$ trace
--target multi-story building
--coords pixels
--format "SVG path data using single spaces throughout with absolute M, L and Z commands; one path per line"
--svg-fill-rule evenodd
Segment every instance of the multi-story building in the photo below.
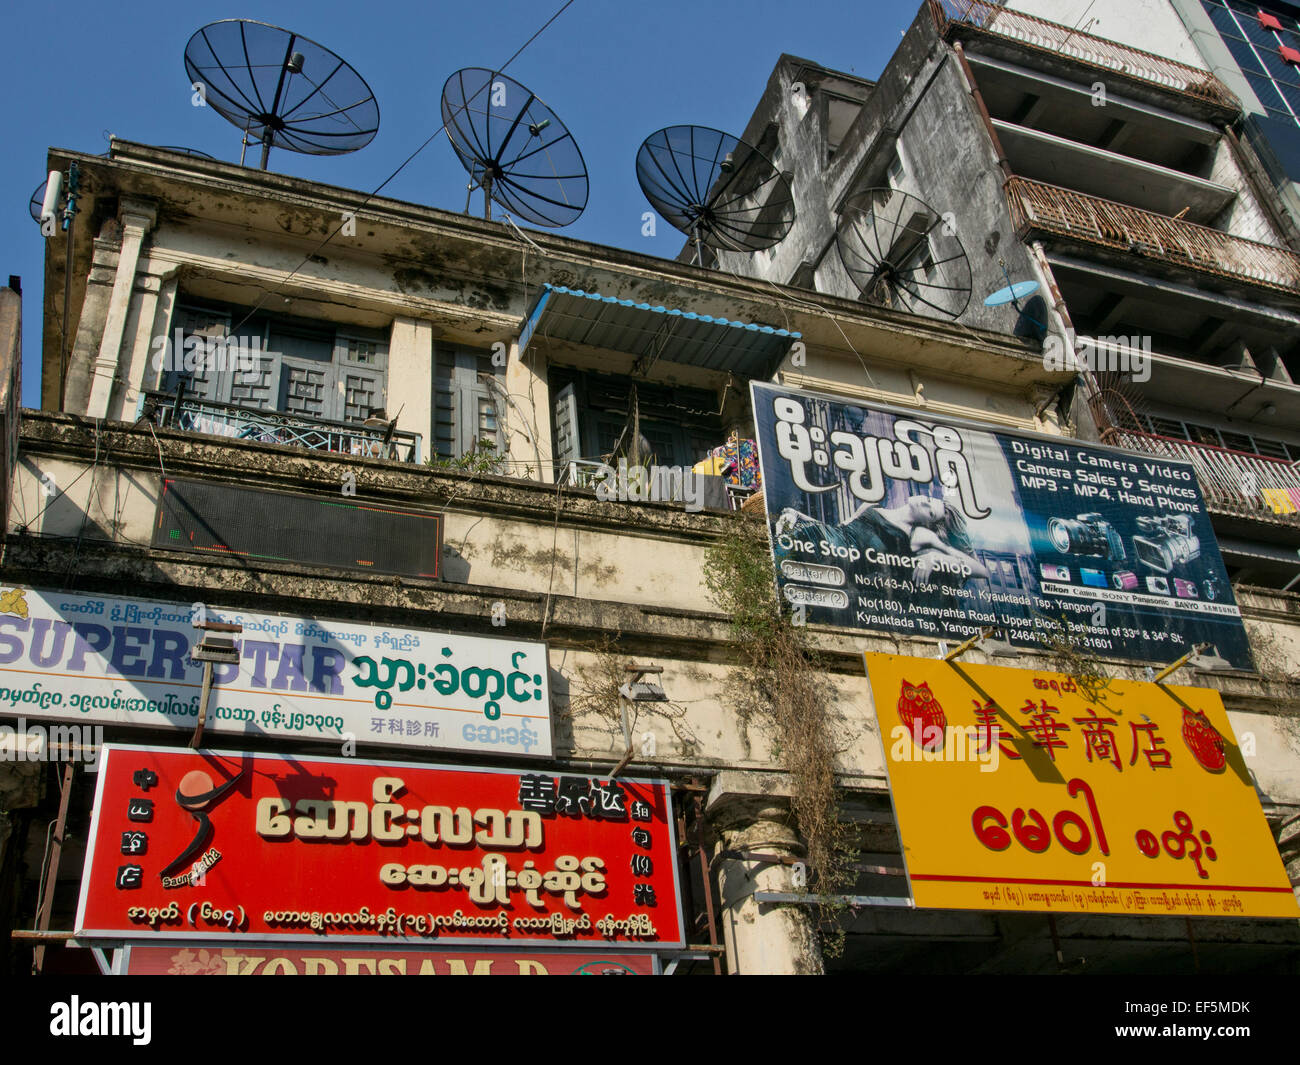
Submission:
M 1254 153 L 1233 131 L 1242 114 L 1237 99 L 1212 72 L 993 3 L 925 3 L 878 82 L 846 94 L 847 76 L 787 55 L 778 64 L 746 131 L 791 177 L 801 214 L 790 237 L 767 253 L 720 255 L 721 268 L 853 299 L 861 293 L 835 249 L 837 218 L 862 231 L 895 225 L 909 194 L 921 201 L 914 229 L 925 238 L 891 250 L 904 280 L 868 298 L 995 331 L 1043 336 L 1046 359 L 1073 352 L 1083 370 L 1079 431 L 1112 444 L 1192 461 L 1212 510 L 1230 572 L 1248 582 L 1283 588 L 1296 576 L 1300 507 L 1300 346 L 1300 259 L 1288 244 L 1289 217 Z M 1036 281 L 1036 292 L 1013 304 L 984 305 L 999 289 Z M 1126 4 L 1124 26 L 1153 23 Z M 1087 5 L 1108 28 L 1115 6 Z M 875 214 L 854 198 L 874 188 Z
M 80 166 L 82 198 L 72 257 L 73 296 L 65 380 L 60 306 L 52 299 L 44 324 L 43 409 L 24 411 L 4 574 L 7 584 L 86 595 L 115 595 L 368 625 L 548 641 L 559 766 L 611 769 L 627 752 L 615 695 L 605 689 L 610 662 L 655 665 L 671 712 L 639 715 L 630 772 L 661 771 L 688 788 L 678 796 L 684 834 L 727 851 L 708 868 L 725 882 L 717 933 L 733 971 L 818 968 L 818 951 L 801 912 L 750 901 L 755 881 L 789 888 L 786 865 L 758 866 L 735 853 L 798 854 L 768 733 L 732 714 L 726 692 L 743 657 L 705 587 L 706 551 L 737 521 L 724 494 L 672 503 L 592 490 L 591 470 L 628 453 L 635 428 L 641 454 L 664 466 L 688 466 L 752 423 L 746 384 L 792 359 L 810 378 L 860 392 L 861 352 L 872 352 L 874 396 L 913 395 L 908 373 L 923 375 L 937 409 L 975 411 L 1004 426 L 1052 429 L 1034 410 L 1067 379 L 1018 339 L 828 297 L 816 301 L 760 282 L 539 232 L 524 240 L 503 225 L 120 141 L 106 159 L 55 150 L 49 167 Z M 877 743 L 861 707 L 863 681 L 856 643 L 828 639 L 828 689 L 853 741 L 841 767 L 873 811 L 862 823 L 887 850 Z M 53 895 L 53 928 L 69 928 L 93 779 L 79 774 L 72 785 L 70 832 Z M 11 908 L 30 929 L 43 854 L 34 808 L 24 807 L 9 857 L 24 873 Z M 434 559 L 364 514 L 442 515 L 441 557 Z M 236 338 L 257 356 L 249 365 L 185 366 L 179 355 L 190 338 Z M 339 558 L 324 558 L 319 511 L 294 512 L 305 500 L 354 507 Z M 63 293 L 64 248 L 50 248 L 46 293 Z M 358 736 L 362 756 L 410 757 L 410 747 L 388 751 L 381 736 Z M 107 738 L 128 742 L 178 734 L 108 726 Z M 702 885 L 687 903 L 688 922 L 707 917 Z M 321 239 L 354 211 L 355 235 Z M 981 367 L 980 381 L 949 377 L 956 364 Z M 168 510 L 166 494 L 189 485 L 192 498 Z M 709 944 L 708 923 L 691 925 L 690 943 Z M 234 537 L 258 537 L 255 551 L 231 550 Z M 52 778 L 39 810 L 58 806 Z
M 1069 0 L 1041 0 L 1012 3 L 1009 7 L 1206 71 L 1218 79 L 1240 103 L 1241 113 L 1233 128 L 1254 149 L 1263 168 L 1263 180 L 1272 184 L 1288 210 L 1291 241 L 1300 217 L 1300 197 L 1296 187 L 1300 174 L 1300 23 L 1296 6 L 1285 2 L 1259 4 L 1230 0 L 1163 0 L 1141 4 L 1107 3 L 1076 3 Z

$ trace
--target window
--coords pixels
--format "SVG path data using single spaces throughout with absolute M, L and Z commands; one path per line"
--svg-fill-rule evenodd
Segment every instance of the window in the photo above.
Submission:
M 1244 0 L 1202 0 L 1203 5 L 1226 45 L 1269 115 L 1287 119 L 1300 126 L 1300 72 L 1295 65 L 1297 52 L 1300 48 L 1300 22 L 1292 15 L 1278 11 L 1270 13 Z
M 491 353 L 438 344 L 435 349 L 433 450 L 435 455 L 445 459 L 460 458 L 479 450 L 494 450 L 504 455 L 506 447 L 502 414 L 505 390 L 505 368 L 493 365 Z
M 907 171 L 898 148 L 896 147 L 887 170 L 887 181 L 890 187 L 901 190 L 902 184 L 906 177 Z
M 633 426 L 638 427 L 641 439 L 636 442 L 640 458 L 657 465 L 690 468 L 725 438 L 716 394 L 707 390 L 652 383 L 623 376 L 553 366 L 549 374 L 555 421 L 553 437 L 557 468 L 576 460 L 600 463 L 618 455 L 630 455 L 633 449 Z
M 826 100 L 826 134 L 828 154 L 828 160 L 833 157 L 845 138 L 851 126 L 861 110 L 861 106 L 857 101 L 823 92 Z
M 1175 439 L 1182 439 L 1197 443 L 1284 460 L 1300 461 L 1300 445 L 1216 428 L 1153 415 L 1145 418 L 1150 430 L 1157 435 Z
M 199 336 L 204 342 L 204 359 L 196 359 L 198 352 L 174 352 L 161 366 L 157 387 L 170 394 L 183 384 L 186 394 L 195 399 L 287 413 L 307 418 L 358 423 L 385 408 L 387 343 L 378 331 L 248 312 L 246 308 L 181 304 L 175 313 L 168 339 L 173 349 L 176 330 L 186 339 Z

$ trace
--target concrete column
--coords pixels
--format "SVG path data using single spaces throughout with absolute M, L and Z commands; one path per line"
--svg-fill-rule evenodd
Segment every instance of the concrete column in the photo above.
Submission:
M 86 413 L 92 417 L 102 418 L 107 416 L 114 381 L 119 377 L 119 359 L 134 287 L 138 262 L 144 240 L 156 220 L 156 211 L 152 206 L 139 201 L 123 200 L 119 215 L 122 232 L 118 262 L 97 358 L 92 366 L 89 398 Z
M 534 347 L 521 359 L 518 342 L 511 343 L 505 378 L 505 386 L 509 401 L 502 413 L 507 430 L 509 457 L 512 461 L 511 472 L 513 476 L 524 476 L 527 469 L 532 468 L 531 479 L 554 483 L 554 462 L 551 426 L 551 398 L 548 380 L 546 359 Z
M 724 792 L 727 778 L 738 774 L 724 772 L 715 780 L 708 807 L 709 825 L 718 837 L 717 853 L 736 852 L 769 856 L 777 860 L 770 862 L 738 857 L 715 858 L 721 899 L 720 919 L 725 943 L 728 969 L 731 974 L 815 975 L 823 972 L 820 944 L 809 907 L 797 904 L 756 902 L 755 891 L 798 893 L 806 889 L 793 887 L 791 866 L 780 863 L 780 859 L 801 859 L 804 851 L 792 827 L 788 804 L 780 798 Z
M 390 336 L 386 396 L 386 410 L 389 417 L 395 417 L 401 409 L 397 428 L 421 434 L 421 461 L 434 456 L 433 389 L 433 328 L 429 322 L 407 317 L 396 317 L 393 323 Z
M 147 261 L 141 265 L 133 308 L 128 320 L 123 343 L 121 371 L 113 385 L 107 417 L 134 422 L 142 392 L 154 388 L 159 376 L 159 370 L 151 364 L 158 352 L 154 344 L 154 339 L 167 337 L 177 286 L 177 272 L 174 267 L 168 277 L 151 273 Z
M 70 309 L 75 329 L 67 361 L 62 409 L 75 414 L 85 414 L 87 406 L 92 379 L 112 292 L 120 244 L 120 226 L 115 219 L 107 219 L 93 243 L 83 302 Z M 51 409 L 60 409 L 60 385 L 56 370 L 43 385 L 43 403 Z

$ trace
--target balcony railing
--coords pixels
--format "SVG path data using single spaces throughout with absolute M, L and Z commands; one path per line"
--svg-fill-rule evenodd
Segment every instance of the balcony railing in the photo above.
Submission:
M 1207 505 L 1213 509 L 1248 517 L 1264 517 L 1300 526 L 1300 464 L 1128 429 L 1116 429 L 1107 434 L 1108 443 L 1162 457 L 1192 462 Z
M 1242 238 L 1190 222 L 1175 219 L 1097 197 L 1020 177 L 1011 177 L 1005 185 L 1015 225 L 1022 235 L 1032 230 L 1061 235 L 1097 245 L 1135 253 L 1175 265 L 1196 269 L 1219 277 L 1238 280 L 1293 294 L 1300 292 L 1300 256 L 1287 250 Z
M 398 430 L 388 433 L 386 429 L 291 414 L 156 392 L 147 392 L 141 398 L 139 415 L 148 417 L 157 426 L 266 443 L 274 443 L 357 456 L 394 459 L 416 463 L 420 462 L 421 438 L 419 434 Z
M 958 24 L 1014 40 L 1029 47 L 1069 57 L 1092 66 L 1119 73 L 1234 110 L 1239 110 L 1239 102 L 1220 80 L 1209 72 L 1103 38 L 1092 35 L 984 0 L 930 0 L 931 9 L 940 32 L 946 36 L 951 25 Z

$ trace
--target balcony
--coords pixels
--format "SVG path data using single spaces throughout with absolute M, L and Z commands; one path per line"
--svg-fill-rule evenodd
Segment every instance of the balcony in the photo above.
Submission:
M 156 392 L 145 392 L 140 401 L 140 417 L 146 417 L 156 426 L 264 443 L 282 444 L 311 450 L 416 463 L 420 462 L 421 436 L 415 433 L 307 417 L 262 409 Z
M 1005 185 L 1014 224 L 1022 237 L 1033 231 L 1061 236 L 1098 246 L 1136 254 L 1165 263 L 1294 295 L 1300 294 L 1300 257 L 1290 251 L 1235 236 L 1190 222 L 1171 218 L 1075 191 L 1014 176 Z
M 1192 464 L 1205 499 L 1210 509 L 1239 516 L 1283 523 L 1300 527 L 1300 464 L 1204 444 L 1127 429 L 1115 429 L 1106 434 L 1106 443 L 1162 457 L 1186 461 Z
M 1007 8 L 987 0 L 928 0 L 939 32 L 947 38 L 952 28 L 961 27 L 1015 41 L 1027 47 L 1069 58 L 1094 67 L 1160 86 L 1233 111 L 1239 110 L 1238 102 L 1222 82 L 1207 71 Z

